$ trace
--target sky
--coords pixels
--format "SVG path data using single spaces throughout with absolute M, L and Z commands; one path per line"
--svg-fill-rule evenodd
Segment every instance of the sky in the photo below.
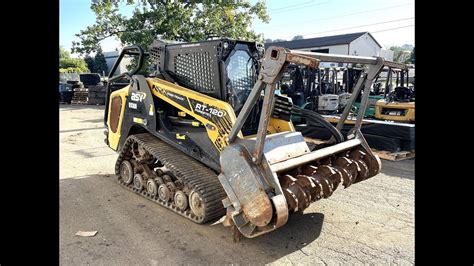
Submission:
M 382 46 L 387 49 L 394 45 L 401 46 L 405 44 L 414 45 L 414 0 L 360 0 L 356 1 L 350 0 L 266 0 L 267 11 L 271 19 L 268 24 L 254 19 L 251 28 L 257 33 L 263 34 L 265 39 L 290 39 L 297 35 L 301 35 L 305 38 L 310 38 L 358 32 L 369 31 Z M 84 0 L 60 0 L 60 45 L 69 50 L 72 46 L 72 41 L 80 40 L 75 36 L 81 30 L 95 23 L 95 15 L 90 8 L 90 1 Z M 120 47 L 118 41 L 113 38 L 100 42 L 104 51 L 110 51 Z M 132 14 L 133 6 L 122 5 L 120 9 L 123 15 L 128 16 Z M 252 4 L 258 0 L 250 0 Z

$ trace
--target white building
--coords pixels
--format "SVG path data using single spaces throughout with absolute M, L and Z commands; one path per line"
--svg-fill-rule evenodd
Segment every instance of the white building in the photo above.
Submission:
M 382 47 L 369 32 L 357 32 L 359 33 L 354 33 L 339 35 L 329 36 L 314 38 L 269 43 L 265 43 L 265 48 L 273 45 L 285 47 L 290 49 L 326 53 L 347 55 L 366 56 L 372 57 L 373 56 L 381 56 L 386 60 L 393 61 L 393 51 L 382 49 Z M 331 66 L 336 66 L 332 64 Z

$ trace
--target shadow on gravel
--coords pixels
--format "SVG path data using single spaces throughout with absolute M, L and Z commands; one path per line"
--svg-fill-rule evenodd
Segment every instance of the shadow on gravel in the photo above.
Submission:
M 94 123 L 99 123 L 104 121 L 104 118 L 101 118 L 97 119 L 93 119 L 81 120 L 81 122 Z
M 309 244 L 318 238 L 321 232 L 324 219 L 324 214 L 320 213 L 307 213 L 305 214 L 296 214 L 290 215 L 290 218 L 287 224 L 277 230 L 253 239 L 244 239 L 240 240 L 246 245 L 252 245 L 252 247 L 266 253 L 268 257 L 262 259 L 261 263 L 269 263 L 294 252 L 299 250 L 302 254 L 300 255 L 308 255 L 300 249 Z
M 60 104 L 59 107 L 61 109 L 71 110 L 75 110 L 90 109 L 101 110 L 105 108 L 105 105 L 91 105 L 73 104 Z
M 104 127 L 91 127 L 89 128 L 82 128 L 76 129 L 62 130 L 58 131 L 61 133 L 76 132 L 80 131 L 97 130 L 104 130 Z
M 381 172 L 387 175 L 414 180 L 415 178 L 415 159 L 406 159 L 408 160 L 398 161 L 392 161 L 382 160 L 382 167 Z

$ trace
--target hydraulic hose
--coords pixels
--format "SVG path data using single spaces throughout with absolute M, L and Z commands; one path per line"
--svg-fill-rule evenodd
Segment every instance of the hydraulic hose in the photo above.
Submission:
M 313 111 L 304 109 L 294 105 L 292 107 L 291 114 L 300 116 L 308 121 L 308 124 L 318 124 L 329 130 L 331 134 L 335 137 L 336 143 L 340 143 L 344 141 L 344 138 L 340 131 L 335 128 L 331 123 L 327 121 L 319 114 Z

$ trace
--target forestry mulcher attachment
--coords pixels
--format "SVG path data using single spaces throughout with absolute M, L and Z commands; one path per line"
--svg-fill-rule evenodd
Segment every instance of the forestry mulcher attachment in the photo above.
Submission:
M 384 62 L 382 58 L 357 57 L 293 51 L 280 47 L 270 47 L 264 51 L 253 42 L 219 39 L 204 42 L 171 44 L 155 40 L 146 54 L 140 46 L 129 46 L 123 49 L 109 75 L 106 107 L 104 119 L 107 145 L 119 153 L 115 171 L 121 185 L 197 223 L 202 223 L 225 216 L 222 224 L 234 227 L 235 236 L 252 238 L 277 229 L 286 223 L 291 213 L 301 212 L 313 202 L 330 196 L 339 187 L 346 187 L 376 175 L 381 169 L 380 159 L 373 154 L 360 132 L 361 116 L 345 140 L 337 128 L 324 120 L 319 114 L 293 106 L 289 98 L 275 94 L 275 85 L 290 62 L 313 68 L 318 67 L 320 61 L 339 60 L 344 62 L 366 64 L 366 70 L 358 79 L 358 94 L 363 88 L 369 88 Z M 322 125 L 330 130 L 333 136 L 321 144 L 307 143 L 301 133 L 296 131 L 290 119 L 293 114 Z M 113 75 L 125 55 L 135 56 L 136 67 L 129 72 Z M 147 78 L 139 73 L 148 55 L 156 67 L 156 72 Z M 364 90 L 361 104 L 362 114 L 367 105 L 368 90 Z M 356 95 L 345 108 L 341 121 L 345 120 Z

